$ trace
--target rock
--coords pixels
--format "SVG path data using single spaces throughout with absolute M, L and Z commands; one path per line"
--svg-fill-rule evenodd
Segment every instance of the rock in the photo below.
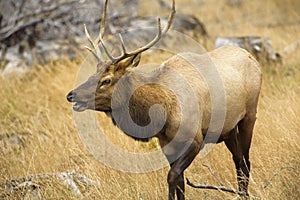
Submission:
M 280 64 L 282 63 L 281 56 L 280 54 L 274 51 L 271 40 L 269 38 L 265 38 L 257 36 L 247 36 L 243 37 L 218 37 L 215 42 L 215 47 L 217 48 L 223 46 L 229 45 L 233 46 L 237 46 L 245 49 L 255 56 L 258 61 L 264 64 Z
M 12 134 L 10 135 L 0 135 L 0 147 L 2 147 L 2 151 L 6 154 L 12 153 L 15 152 L 19 152 L 25 148 L 25 144 L 22 138 L 17 134 Z
M 13 197 L 14 195 L 20 198 L 21 195 L 24 196 L 24 199 L 42 199 L 42 195 L 43 186 L 49 185 L 49 183 L 53 184 L 57 181 L 61 182 L 66 187 L 76 196 L 80 198 L 88 197 L 88 194 L 86 194 L 81 190 L 84 188 L 88 188 L 94 186 L 96 182 L 88 178 L 83 174 L 78 173 L 73 170 L 65 172 L 48 173 L 38 174 L 32 174 L 26 177 L 16 178 L 8 180 L 0 184 L 0 188 L 7 193 L 0 197 L 3 198 L 7 197 L 8 194 Z

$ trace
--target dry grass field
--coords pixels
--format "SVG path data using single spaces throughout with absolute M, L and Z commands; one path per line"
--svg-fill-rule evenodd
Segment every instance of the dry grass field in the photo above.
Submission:
M 45 180 L 34 180 L 42 199 L 151 199 L 167 199 L 167 185 L 166 178 L 168 167 L 153 172 L 136 174 L 117 171 L 104 165 L 92 156 L 85 148 L 80 139 L 74 122 L 71 105 L 66 101 L 65 96 L 74 86 L 74 82 L 83 59 L 75 61 L 63 60 L 53 62 L 43 66 L 37 66 L 23 75 L 0 78 L 0 95 L 1 99 L 0 114 L 0 199 L 29 199 L 38 197 L 23 189 L 8 191 L 3 185 L 6 181 L 20 177 L 26 177 L 31 174 L 40 174 L 62 172 L 72 170 L 85 175 L 96 182 L 91 186 L 79 184 L 81 195 L 76 194 L 56 178 L 49 178 Z M 263 199 L 300 199 L 300 103 L 300 45 L 291 51 L 283 54 L 283 64 L 274 66 L 265 65 L 261 66 L 263 73 L 263 84 L 259 103 L 257 120 L 250 155 L 252 167 L 249 189 L 250 194 Z M 255 35 L 268 37 L 272 40 L 274 49 L 280 52 L 300 38 L 300 2 L 296 0 L 261 0 L 245 1 L 238 7 L 228 5 L 226 0 L 210 0 L 204 1 L 200 4 L 195 0 L 184 1 L 177 0 L 178 12 L 185 12 L 194 13 L 206 24 L 209 35 L 209 49 L 213 48 L 214 38 L 218 36 L 232 36 Z M 203 164 L 208 164 L 227 187 L 237 188 L 234 165 L 229 152 L 223 144 L 218 144 L 208 156 L 202 159 L 196 158 L 185 174 L 191 181 L 201 184 L 218 185 L 217 181 Z M 144 144 L 132 140 L 116 129 L 103 114 L 98 114 L 99 122 L 109 135 L 107 136 L 112 142 L 129 151 L 150 151 L 157 148 L 155 141 Z M 186 198 L 191 200 L 198 199 L 239 199 L 238 195 L 217 191 L 196 189 L 186 186 Z

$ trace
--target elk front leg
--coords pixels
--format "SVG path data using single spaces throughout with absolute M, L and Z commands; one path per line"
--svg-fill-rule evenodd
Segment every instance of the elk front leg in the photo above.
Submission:
M 183 172 L 178 176 L 172 172 L 170 170 L 168 174 L 169 193 L 169 199 L 175 199 L 175 192 L 176 190 L 177 199 L 179 200 L 184 199 L 185 186 L 184 181 L 184 172 Z M 176 163 L 175 162 L 171 164 L 171 168 L 172 170 L 172 164 Z
M 175 198 L 175 192 L 176 190 L 177 199 L 180 200 L 184 200 L 184 189 L 185 191 L 184 184 L 184 171 L 191 163 L 199 152 L 200 150 L 201 144 L 195 141 L 193 141 L 185 152 L 176 160 L 170 164 L 171 168 L 168 174 L 168 178 L 167 179 L 169 187 L 169 200 L 174 200 Z M 169 158 L 167 154 L 166 156 L 170 161 L 170 156 Z

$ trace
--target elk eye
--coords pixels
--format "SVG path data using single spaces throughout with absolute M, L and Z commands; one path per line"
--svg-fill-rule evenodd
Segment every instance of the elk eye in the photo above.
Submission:
M 101 86 L 110 84 L 111 82 L 111 80 L 110 79 L 106 79 L 101 82 Z

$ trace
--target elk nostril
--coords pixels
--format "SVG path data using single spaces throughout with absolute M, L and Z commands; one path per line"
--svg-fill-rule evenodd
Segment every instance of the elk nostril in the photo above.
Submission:
M 76 92 L 75 94 L 72 90 L 68 95 L 67 93 L 67 97 L 66 97 L 69 102 L 74 102 L 75 100 Z

